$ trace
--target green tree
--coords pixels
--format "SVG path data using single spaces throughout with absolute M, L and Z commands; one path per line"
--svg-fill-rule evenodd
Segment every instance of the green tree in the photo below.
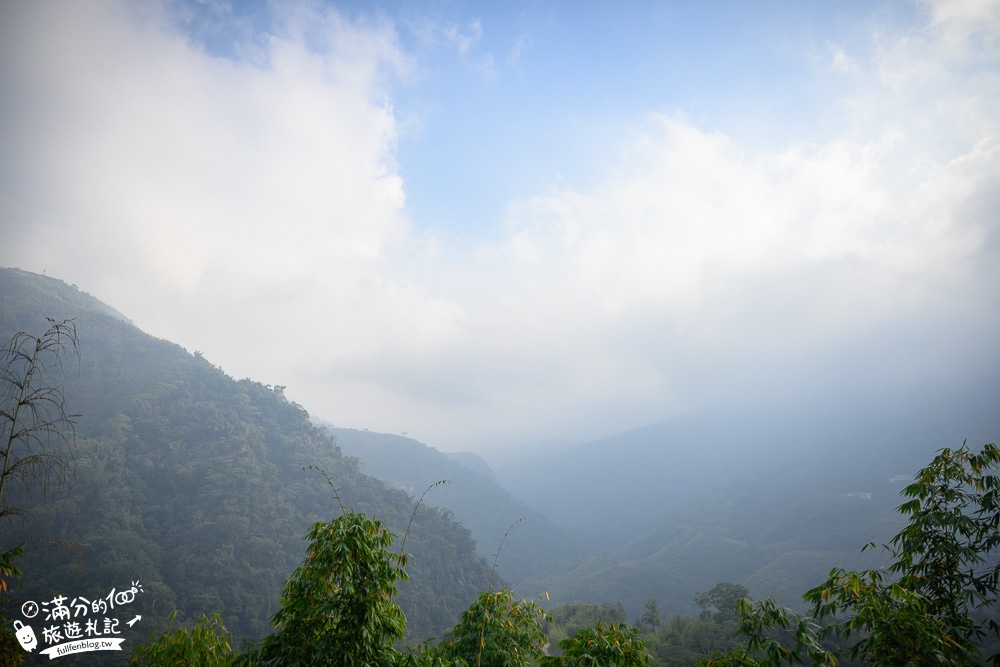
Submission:
M 723 623 L 699 616 L 688 616 L 674 613 L 656 632 L 645 635 L 644 640 L 656 664 L 666 667 L 695 665 L 699 660 L 711 657 L 715 652 L 724 651 L 742 644 L 735 636 L 738 626 L 735 621 Z
M 560 642 L 559 646 L 564 652 L 562 656 L 543 658 L 539 664 L 543 667 L 649 667 L 651 659 L 639 629 L 626 624 L 601 624 L 583 629 L 571 637 Z
M 5 624 L 0 629 L 0 667 L 18 667 L 24 664 L 27 654 L 21 647 L 15 633 L 12 628 Z
M 996 635 L 1000 629 L 992 618 L 981 613 L 997 602 L 1000 567 L 995 554 L 1000 543 L 1000 480 L 991 472 L 1000 465 L 1000 449 L 990 443 L 974 454 L 964 442 L 961 448 L 941 450 L 931 463 L 917 473 L 914 483 L 905 488 L 902 494 L 909 499 L 897 509 L 909 518 L 907 525 L 885 547 L 895 559 L 885 572 L 871 570 L 858 573 L 835 569 L 825 582 L 804 595 L 819 620 L 849 614 L 849 620 L 831 626 L 829 632 L 845 638 L 860 637 L 848 650 L 848 655 L 870 664 L 901 664 L 908 660 L 922 664 L 951 665 L 980 664 L 980 644 L 987 635 Z M 1000 664 L 1000 653 L 991 657 L 994 664 Z
M 818 624 L 810 617 L 799 616 L 777 604 L 772 598 L 754 602 L 744 597 L 737 604 L 740 625 L 738 633 L 746 639 L 746 646 L 733 648 L 724 653 L 717 653 L 711 658 L 698 662 L 704 667 L 726 666 L 751 667 L 761 666 L 774 667 L 781 665 L 807 664 L 835 666 L 838 659 L 822 645 Z
M 907 499 L 897 510 L 909 517 L 907 525 L 884 547 L 894 558 L 886 570 L 848 571 L 834 568 L 825 582 L 803 595 L 811 607 L 811 618 L 797 618 L 770 600 L 740 603 L 741 634 L 747 639 L 747 648 L 716 656 L 703 664 L 768 665 L 801 662 L 807 657 L 820 664 L 836 664 L 835 656 L 822 650 L 821 641 L 835 637 L 849 642 L 843 654 L 866 665 L 981 665 L 981 643 L 987 636 L 1000 634 L 1000 628 L 988 612 L 997 601 L 1000 572 L 996 551 L 1000 543 L 1000 480 L 991 472 L 1000 466 L 1000 449 L 989 443 L 975 454 L 964 444 L 959 449 L 941 449 L 930 464 L 918 472 L 913 483 L 902 492 Z M 992 664 L 1000 664 L 999 654 L 990 657 Z M 784 632 L 785 643 L 775 638 Z M 821 630 L 817 621 L 827 623 Z
M 640 620 L 641 624 L 649 625 L 653 631 L 657 630 L 661 624 L 661 619 L 656 598 L 651 598 L 646 601 L 645 606 L 646 610 L 643 614 Z
M 180 628 L 171 634 L 169 626 L 164 634 L 152 638 L 148 643 L 139 645 L 132 656 L 131 665 L 138 667 L 171 667 L 177 665 L 198 665 L 206 667 L 227 667 L 233 664 L 235 657 L 231 644 L 231 634 L 223 623 L 220 614 L 216 611 L 210 618 L 203 615 L 193 629 Z M 170 615 L 171 628 L 176 618 L 176 611 Z
M 727 582 L 719 582 L 710 591 L 696 593 L 693 600 L 702 610 L 703 614 L 722 622 L 736 619 L 738 612 L 738 601 L 749 596 L 749 592 L 747 588 L 741 585 Z M 714 614 L 709 610 L 715 608 Z
M 439 646 L 439 655 L 449 660 L 462 659 L 472 667 L 524 667 L 532 664 L 541 655 L 545 639 L 541 625 L 544 613 L 536 603 L 526 600 L 515 600 L 513 592 L 507 589 L 483 591 L 468 610 L 463 612 L 459 623 L 452 631 L 453 638 Z
M 272 619 L 277 631 L 264 638 L 259 649 L 250 651 L 250 663 L 263 665 L 393 665 L 398 655 L 392 646 L 405 635 L 406 619 L 396 600 L 396 581 L 405 581 L 405 556 L 389 552 L 393 537 L 379 522 L 362 514 L 345 513 L 328 523 L 316 523 L 308 535 L 309 544 L 306 559 L 285 584 L 280 609 Z

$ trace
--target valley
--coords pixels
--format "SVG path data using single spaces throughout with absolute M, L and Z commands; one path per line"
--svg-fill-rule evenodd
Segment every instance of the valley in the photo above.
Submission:
M 663 619 L 699 614 L 695 596 L 724 581 L 745 586 L 752 597 L 776 596 L 792 608 L 803 609 L 800 594 L 823 579 L 831 567 L 866 568 L 885 564 L 880 552 L 860 553 L 867 541 L 887 541 L 903 524 L 896 510 L 905 481 L 941 447 L 984 440 L 997 431 L 996 386 L 970 386 L 968 394 L 927 405 L 870 407 L 853 415 L 825 416 L 820 406 L 796 410 L 791 420 L 780 413 L 691 413 L 591 442 L 491 462 L 472 452 L 447 454 L 410 438 L 329 424 L 286 399 L 281 388 L 233 378 L 199 354 L 142 333 L 121 314 L 56 279 L 5 268 L 0 271 L 0 336 L 45 328 L 46 316 L 75 322 L 81 357 L 63 368 L 65 398 L 76 417 L 73 484 L 30 525 L 5 528 L 5 542 L 30 544 L 14 606 L 61 591 L 75 595 L 140 580 L 146 593 L 136 605 L 144 621 L 132 636 L 136 640 L 165 627 L 174 609 L 188 622 L 218 610 L 237 639 L 258 640 L 268 632 L 283 582 L 302 558 L 308 526 L 336 515 L 338 504 L 383 519 L 411 557 L 409 582 L 399 588 L 411 643 L 442 636 L 491 579 L 552 610 L 579 603 L 616 606 L 628 621 L 640 625 L 652 599 Z

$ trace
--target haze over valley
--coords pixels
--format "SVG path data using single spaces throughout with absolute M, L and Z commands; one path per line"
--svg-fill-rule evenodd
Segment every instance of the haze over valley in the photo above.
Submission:
M 412 557 L 400 594 L 407 643 L 445 637 L 491 581 L 564 616 L 545 635 L 551 646 L 591 623 L 628 621 L 643 631 L 657 664 L 691 664 L 731 645 L 736 590 L 805 610 L 801 596 L 837 567 L 884 567 L 889 552 L 861 547 L 890 540 L 906 523 L 900 493 L 940 449 L 996 442 L 1000 418 L 1000 0 L 806 3 L 508 2 L 98 0 L 86 3 L 0 3 L 0 343 L 70 321 L 80 344 L 52 376 L 75 419 L 74 480 L 54 496 L 10 495 L 0 471 L 0 520 L 20 501 L 38 503 L 38 521 L 0 528 L 0 559 L 16 544 L 63 544 L 22 555 L 24 596 L 145 581 L 140 640 L 167 627 L 173 609 L 188 626 L 218 610 L 236 639 L 266 641 L 313 524 L 355 511 L 383 521 Z

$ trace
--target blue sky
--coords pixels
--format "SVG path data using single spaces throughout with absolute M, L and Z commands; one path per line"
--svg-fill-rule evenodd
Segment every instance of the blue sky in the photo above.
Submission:
M 596 3 L 564 2 L 458 3 L 454 2 L 392 3 L 330 3 L 345 16 L 362 24 L 381 23 L 391 30 L 408 61 L 405 72 L 387 72 L 392 102 L 402 126 L 395 157 L 407 186 L 407 207 L 415 224 L 466 233 L 467 227 L 479 232 L 502 222 L 505 203 L 566 179 L 578 184 L 593 180 L 646 112 L 678 113 L 698 125 L 726 128 L 727 134 L 755 142 L 766 136 L 787 142 L 813 137 L 818 123 L 836 129 L 839 109 L 829 107 L 830 81 L 827 52 L 835 44 L 850 44 L 865 51 L 874 32 L 910 25 L 928 10 L 914 5 L 864 2 L 742 3 Z M 211 53 L 238 60 L 245 45 L 273 27 L 274 15 L 263 2 L 193 5 L 194 14 L 180 13 L 177 25 Z
M 338 425 L 409 434 L 442 449 L 480 449 L 553 438 L 590 439 L 704 407 L 789 406 L 847 395 L 905 402 L 917 386 L 937 386 L 942 395 L 998 377 L 1000 156 L 1000 3 L 992 1 L 703 3 L 213 2 L 103 0 L 87 4 L 5 3 L 0 9 L 0 139 L 0 214 L 5 234 L 0 263 L 61 277 L 120 309 L 145 330 L 203 353 L 233 375 L 286 386 L 289 397 Z M 303 331 L 318 332 L 313 345 L 296 345 Z

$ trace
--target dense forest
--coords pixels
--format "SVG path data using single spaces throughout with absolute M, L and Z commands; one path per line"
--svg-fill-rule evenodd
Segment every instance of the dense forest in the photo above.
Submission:
M 126 664 L 133 655 L 137 664 L 349 664 L 348 655 L 364 664 L 629 665 L 773 664 L 793 659 L 832 664 L 901 664 L 887 646 L 931 656 L 927 664 L 978 664 L 981 649 L 995 651 L 990 625 L 1000 570 L 993 567 L 1000 517 L 992 469 L 1000 463 L 1000 451 L 958 449 L 903 482 L 892 477 L 893 494 L 843 493 L 833 465 L 821 476 L 755 472 L 751 483 L 706 488 L 698 503 L 683 504 L 612 549 L 600 550 L 593 531 L 563 528 L 509 494 L 480 460 L 471 467 L 406 438 L 313 424 L 305 410 L 286 398 L 282 388 L 232 378 L 201 355 L 148 336 L 111 308 L 62 281 L 4 268 L 0 273 L 0 337 L 16 348 L 59 326 L 67 335 L 35 382 L 57 388 L 62 417 L 54 444 L 64 445 L 71 472 L 64 484 L 42 485 L 23 497 L 0 488 L 0 591 L 5 629 L 30 618 L 29 605 L 54 620 L 58 608 L 84 613 L 103 599 L 126 609 L 111 634 L 125 640 L 125 650 L 67 656 L 73 664 Z M 849 472 L 859 489 L 887 483 L 884 465 Z M 757 492 L 761 485 L 781 485 L 786 498 L 810 499 L 790 507 Z M 0 648 L 15 660 L 48 661 L 21 650 L 8 631 Z M 22 455 L 10 423 L 2 471 Z M 861 555 L 857 539 L 889 539 L 889 546 Z M 37 627 L 39 644 L 57 644 L 49 630 Z M 910 500 L 896 510 L 901 489 Z
M 60 281 L 10 269 L 0 273 L 0 338 L 7 340 L 20 330 L 38 335 L 48 327 L 45 316 L 74 320 L 79 339 L 80 359 L 68 355 L 54 379 L 63 385 L 68 411 L 75 414 L 74 475 L 68 492 L 36 512 L 36 522 L 3 525 L 4 544 L 27 544 L 21 583 L 5 601 L 9 609 L 19 607 L 24 600 L 51 599 L 55 594 L 86 596 L 141 581 L 144 593 L 135 604 L 143 619 L 129 635 L 140 638 L 165 625 L 174 608 L 184 620 L 220 611 L 236 638 L 259 639 L 270 630 L 282 585 L 304 556 L 306 533 L 314 522 L 331 519 L 339 510 L 328 483 L 314 467 L 329 474 L 345 505 L 383 520 L 393 534 L 401 537 L 413 512 L 415 499 L 362 473 L 360 460 L 343 456 L 333 439 L 311 424 L 305 410 L 286 399 L 280 389 L 230 377 L 196 353 L 146 335 L 108 307 Z M 405 547 L 412 555 L 408 582 L 400 586 L 400 602 L 407 615 L 409 637 L 419 639 L 442 634 L 488 583 L 489 569 L 468 533 L 448 511 L 426 507 L 415 514 Z

